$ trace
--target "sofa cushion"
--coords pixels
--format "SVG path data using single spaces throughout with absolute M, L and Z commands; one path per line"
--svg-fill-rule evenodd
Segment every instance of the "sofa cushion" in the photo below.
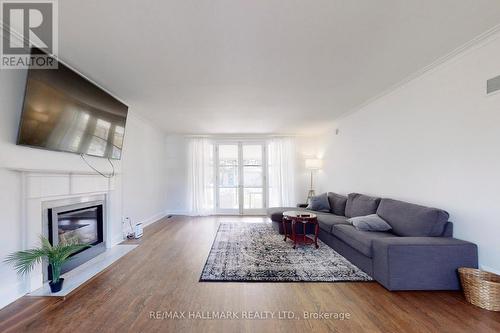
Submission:
M 347 197 L 332 192 L 328 192 L 328 198 L 330 205 L 330 212 L 336 215 L 343 216 L 345 216 L 345 209 L 347 201 Z
M 387 231 L 391 229 L 391 226 L 384 220 L 376 214 L 372 214 L 364 216 L 354 217 L 348 219 L 347 222 L 353 225 L 357 230 L 366 231 Z
M 267 215 L 272 221 L 277 222 L 282 222 L 283 214 L 283 212 L 288 211 L 305 211 L 305 208 L 289 207 L 273 207 L 267 209 Z
M 310 202 L 307 208 L 309 210 L 323 212 L 330 212 L 330 204 L 329 202 L 327 193 L 325 193 L 312 197 Z
M 449 215 L 446 211 L 440 209 L 427 207 L 391 199 L 382 199 L 378 209 L 377 214 L 390 224 L 394 233 L 399 236 L 422 237 L 441 236 L 448 221 Z
M 377 197 L 373 197 L 357 193 L 350 193 L 348 197 L 345 210 L 345 216 L 349 217 L 364 216 L 376 213 L 379 204 L 381 199 Z
M 365 255 L 371 258 L 373 257 L 372 246 L 373 240 L 390 237 L 399 237 L 389 232 L 385 232 L 363 231 L 357 230 L 354 226 L 350 225 L 343 225 L 339 224 L 333 226 L 332 233 L 338 238 L 353 248 Z
M 318 222 L 319 226 L 321 229 L 330 233 L 332 232 L 332 228 L 334 225 L 341 224 L 347 224 L 347 218 L 343 216 L 340 216 L 331 214 L 319 213 L 318 215 L 317 213 Z

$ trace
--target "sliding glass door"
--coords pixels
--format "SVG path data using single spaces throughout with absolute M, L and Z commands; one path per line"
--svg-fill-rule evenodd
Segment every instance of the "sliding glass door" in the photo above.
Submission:
M 221 142 L 216 144 L 217 183 L 216 195 L 217 213 L 224 214 L 261 214 L 265 213 L 266 203 L 266 175 L 265 144 L 260 142 Z
M 216 174 L 217 180 L 216 198 L 217 208 L 217 213 L 239 214 L 240 198 L 239 192 L 240 186 L 240 169 L 239 148 L 239 144 L 216 144 L 217 168 Z
M 264 148 L 264 144 L 241 144 L 242 154 L 242 205 L 243 213 L 254 214 L 264 213 L 265 205 L 265 189 Z

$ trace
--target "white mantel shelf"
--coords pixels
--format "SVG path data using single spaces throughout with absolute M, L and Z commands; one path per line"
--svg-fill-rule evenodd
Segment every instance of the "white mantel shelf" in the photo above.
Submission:
M 84 195 L 91 193 L 106 193 L 114 190 L 116 177 L 108 178 L 100 175 L 94 172 L 68 170 L 38 169 L 17 169 L 11 169 L 22 174 L 24 186 L 23 190 L 25 199 L 44 198 L 66 196 Z

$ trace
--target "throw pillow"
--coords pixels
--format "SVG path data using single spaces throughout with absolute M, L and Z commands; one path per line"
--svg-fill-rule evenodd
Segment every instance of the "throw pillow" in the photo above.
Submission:
M 345 210 L 347 201 L 347 197 L 332 192 L 328 192 L 328 196 L 330 207 L 330 213 L 341 216 L 345 216 Z
M 393 228 L 389 224 L 376 214 L 369 215 L 350 218 L 347 221 L 353 225 L 357 230 L 364 231 L 387 231 Z
M 345 216 L 350 218 L 353 217 L 364 216 L 376 213 L 378 207 L 381 200 L 381 198 L 368 196 L 363 194 L 355 193 L 349 193 L 347 201 L 345 211 Z
M 307 209 L 310 210 L 322 212 L 328 212 L 330 211 L 330 207 L 328 198 L 327 193 L 325 193 L 312 197 Z

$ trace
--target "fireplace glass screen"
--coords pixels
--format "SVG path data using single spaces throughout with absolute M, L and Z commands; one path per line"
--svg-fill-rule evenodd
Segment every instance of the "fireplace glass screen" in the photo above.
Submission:
M 99 207 L 92 207 L 73 211 L 58 213 L 57 216 L 58 224 L 57 222 L 58 234 L 58 242 L 72 243 L 95 244 L 99 243 L 100 234 L 99 229 Z
M 62 265 L 61 273 L 67 272 L 90 260 L 106 250 L 106 245 L 104 241 L 104 226 L 105 222 L 104 205 L 104 201 L 97 200 L 90 202 L 85 202 L 64 206 L 57 207 L 48 209 L 48 228 L 47 233 L 50 243 L 54 246 L 59 244 L 76 243 L 90 245 L 91 246 L 72 254 L 70 260 Z M 51 280 L 51 270 L 47 267 L 44 276 L 45 281 Z

